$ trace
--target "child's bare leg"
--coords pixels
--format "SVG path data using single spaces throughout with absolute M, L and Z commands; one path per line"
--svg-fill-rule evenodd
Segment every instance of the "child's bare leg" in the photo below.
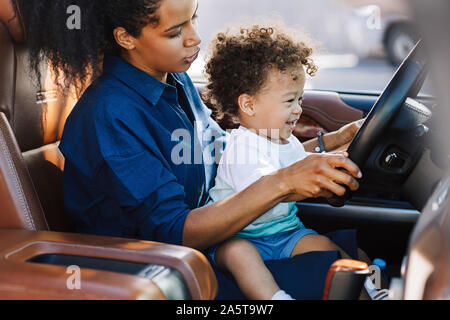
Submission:
M 215 260 L 218 266 L 227 269 L 232 273 L 244 295 L 249 299 L 256 300 L 270 300 L 276 292 L 280 290 L 272 275 L 265 265 L 258 250 L 249 242 L 243 239 L 237 238 L 232 238 L 219 247 L 215 254 Z
M 313 251 L 332 251 L 336 250 L 340 252 L 342 259 L 352 259 L 348 254 L 328 238 L 324 236 L 316 234 L 309 234 L 304 236 L 298 241 L 291 254 L 291 257 L 308 252 Z

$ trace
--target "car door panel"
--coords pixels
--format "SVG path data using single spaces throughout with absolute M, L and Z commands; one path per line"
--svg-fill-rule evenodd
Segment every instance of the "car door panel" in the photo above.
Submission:
M 345 103 L 340 97 L 338 93 L 329 91 L 316 91 L 310 90 L 304 92 L 302 106 L 303 111 L 294 133 L 301 141 L 305 141 L 317 136 L 317 132 L 320 131 L 327 132 L 334 131 L 346 124 L 361 119 L 363 116 L 363 112 Z

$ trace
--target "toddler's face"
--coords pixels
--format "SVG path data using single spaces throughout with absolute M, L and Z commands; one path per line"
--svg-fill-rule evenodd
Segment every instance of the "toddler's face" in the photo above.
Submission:
M 254 115 L 251 119 L 251 126 L 264 134 L 266 132 L 269 139 L 277 143 L 286 143 L 286 139 L 290 137 L 293 132 L 302 112 L 301 104 L 302 100 L 305 82 L 305 72 L 303 68 L 292 68 L 282 72 L 275 68 L 270 70 L 266 82 L 254 97 Z

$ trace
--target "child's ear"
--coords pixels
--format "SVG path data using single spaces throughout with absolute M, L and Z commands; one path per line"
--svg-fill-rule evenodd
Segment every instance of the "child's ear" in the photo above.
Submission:
M 238 98 L 238 104 L 241 111 L 242 112 L 247 115 L 249 116 L 253 116 L 255 115 L 254 106 L 254 101 L 253 97 L 247 94 L 241 94 Z

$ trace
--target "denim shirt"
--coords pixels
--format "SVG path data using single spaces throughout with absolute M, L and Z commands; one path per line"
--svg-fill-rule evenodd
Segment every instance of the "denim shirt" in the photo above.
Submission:
M 151 240 L 182 245 L 182 236 L 185 219 L 190 211 L 207 203 L 209 189 L 213 186 L 218 160 L 224 148 L 227 135 L 210 116 L 211 112 L 203 103 L 190 78 L 185 74 L 168 74 L 168 83 L 162 83 L 118 57 L 105 56 L 103 74 L 89 86 L 67 119 L 59 148 L 65 157 L 65 166 L 63 176 L 63 189 L 65 209 L 75 223 L 77 232 Z

